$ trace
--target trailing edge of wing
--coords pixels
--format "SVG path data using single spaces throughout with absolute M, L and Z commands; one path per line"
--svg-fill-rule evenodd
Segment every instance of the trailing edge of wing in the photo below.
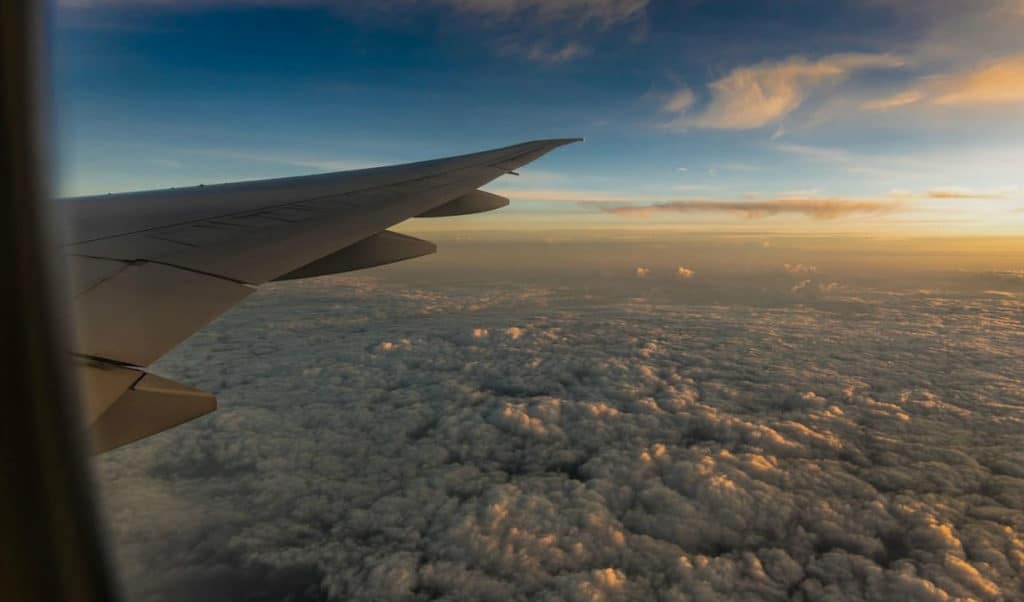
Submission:
M 504 207 L 509 204 L 509 199 L 484 191 L 476 190 L 453 200 L 445 204 L 420 214 L 415 217 L 424 218 L 432 218 L 465 215 L 486 212 Z
M 79 355 L 106 360 L 116 364 L 147 366 L 253 292 L 254 287 L 214 276 L 154 262 L 116 262 L 77 256 L 71 258 L 75 269 L 84 271 L 97 264 L 105 268 L 109 265 L 120 263 L 120 269 L 77 294 L 73 301 L 77 326 L 76 351 Z
M 136 369 L 97 362 L 81 362 L 78 368 L 86 399 L 85 411 L 91 432 L 95 451 L 103 452 L 163 431 L 213 411 L 217 406 L 215 396 Z
M 278 281 L 307 278 L 353 271 L 402 261 L 434 253 L 437 249 L 435 243 L 386 230 L 277 278 Z
M 572 140 L 565 139 L 536 141 L 469 155 L 393 167 L 187 189 L 66 200 L 74 218 L 72 223 L 73 243 L 66 248 L 70 254 L 111 260 L 155 262 L 250 284 L 268 282 L 413 217 L 427 213 L 471 193 L 482 186 Z

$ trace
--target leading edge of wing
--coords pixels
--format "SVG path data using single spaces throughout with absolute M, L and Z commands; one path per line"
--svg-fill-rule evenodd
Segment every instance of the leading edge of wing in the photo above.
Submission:
M 510 172 L 561 146 L 582 141 L 583 137 L 536 140 L 478 152 L 422 161 L 362 169 L 214 184 L 61 198 L 57 201 L 68 222 L 68 244 L 73 245 L 120 236 L 262 210 L 331 195 L 346 194 L 372 188 L 412 181 L 447 171 L 485 163 L 490 159 L 494 160 L 498 168 Z M 520 153 L 509 153 L 521 149 Z

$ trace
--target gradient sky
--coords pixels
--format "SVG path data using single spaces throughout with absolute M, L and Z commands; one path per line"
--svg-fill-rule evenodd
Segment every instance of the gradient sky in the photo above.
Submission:
M 1019 234 L 1024 221 L 1024 2 L 1017 0 L 678 1 L 634 0 L 298 0 L 62 0 L 54 10 L 54 58 L 60 193 L 72 195 L 301 174 L 425 159 L 547 137 L 584 136 L 586 143 L 563 149 L 489 188 L 515 201 L 506 211 L 462 220 L 431 220 L 430 229 L 687 229 L 914 234 Z

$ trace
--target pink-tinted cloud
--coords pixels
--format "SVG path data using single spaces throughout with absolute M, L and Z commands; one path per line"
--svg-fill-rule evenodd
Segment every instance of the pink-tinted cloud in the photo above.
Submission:
M 879 214 L 898 210 L 902 204 L 888 200 L 867 200 L 836 198 L 814 199 L 801 198 L 789 199 L 781 198 L 756 201 L 686 200 L 671 201 L 657 204 L 603 207 L 603 211 L 625 217 L 643 217 L 668 213 L 723 213 L 737 215 L 750 219 L 769 217 L 782 214 L 796 214 L 818 219 L 833 219 L 856 214 Z
M 1021 197 L 1020 192 L 1016 187 L 1009 187 L 996 190 L 981 191 L 962 187 L 942 187 L 940 188 L 934 188 L 927 191 L 927 197 L 933 199 L 967 199 L 990 200 L 1013 199 Z
M 938 80 L 938 93 L 933 100 L 935 104 L 948 105 L 1010 103 L 1024 103 L 1024 54 L 1004 58 L 972 70 Z

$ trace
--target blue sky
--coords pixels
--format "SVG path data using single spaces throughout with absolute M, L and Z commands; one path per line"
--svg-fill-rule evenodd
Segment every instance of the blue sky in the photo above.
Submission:
M 68 195 L 300 174 L 416 160 L 548 137 L 585 136 L 586 143 L 558 151 L 514 179 L 506 178 L 491 187 L 515 201 L 501 222 L 492 215 L 472 223 L 479 227 L 707 227 L 1015 233 L 1024 223 L 1024 41 L 1024 4 L 1018 0 L 855 0 L 827 3 L 798 0 L 787 2 L 596 0 L 388 0 L 383 2 L 312 0 L 66 0 L 54 9 L 54 46 L 60 191 Z

